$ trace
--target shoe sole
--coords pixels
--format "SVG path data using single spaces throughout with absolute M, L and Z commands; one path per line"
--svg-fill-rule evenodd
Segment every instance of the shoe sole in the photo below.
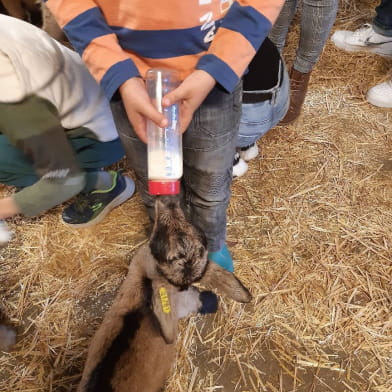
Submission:
M 371 53 L 379 55 L 383 57 L 390 58 L 392 57 L 392 45 L 391 43 L 391 48 L 389 49 L 382 50 L 382 48 L 374 46 L 375 47 L 369 46 L 360 46 L 352 45 L 344 43 L 344 44 L 336 42 L 332 40 L 336 47 L 345 51 L 352 52 L 360 52 Z
M 86 228 L 97 224 L 101 222 L 111 210 L 118 206 L 130 198 L 134 194 L 135 190 L 135 183 L 129 177 L 125 177 L 126 186 L 123 192 L 110 202 L 102 211 L 97 217 L 86 223 L 78 224 L 71 224 L 66 222 L 62 220 L 65 225 L 76 228 Z
M 371 104 L 377 107 L 384 108 L 392 108 L 392 102 L 387 103 L 371 96 L 368 96 L 367 94 L 366 99 L 370 104 Z

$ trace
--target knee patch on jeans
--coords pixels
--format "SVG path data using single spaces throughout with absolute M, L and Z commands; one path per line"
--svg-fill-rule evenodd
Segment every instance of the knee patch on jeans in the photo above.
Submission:
M 184 180 L 186 187 L 186 193 L 191 192 L 191 196 L 192 202 L 196 202 L 197 204 L 206 206 L 228 201 L 230 196 L 230 190 L 232 166 L 224 173 L 198 172 L 193 170 L 192 174 L 190 174 L 186 171 L 184 171 Z M 231 165 L 233 160 L 231 159 Z

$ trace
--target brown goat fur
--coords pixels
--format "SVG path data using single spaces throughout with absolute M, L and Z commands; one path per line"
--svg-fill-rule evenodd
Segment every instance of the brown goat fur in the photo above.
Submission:
M 169 372 L 174 356 L 174 345 L 177 329 L 175 306 L 171 306 L 171 312 L 165 315 L 162 309 L 161 301 L 158 290 L 164 288 L 169 298 L 173 298 L 178 290 L 164 280 L 157 272 L 155 268 L 156 263 L 150 253 L 149 248 L 146 244 L 137 253 L 130 266 L 128 274 L 119 291 L 112 306 L 106 314 L 103 322 L 93 339 L 91 343 L 79 391 L 98 391 L 102 390 L 111 391 L 158 391 L 163 384 Z M 156 292 L 157 300 L 150 302 L 148 290 L 149 281 L 153 281 L 150 289 Z M 120 350 L 120 355 L 115 353 L 116 349 Z M 162 333 L 166 333 L 166 341 L 163 337 Z M 123 341 L 118 337 L 123 333 Z M 124 327 L 129 329 L 124 331 Z
M 180 287 L 187 287 L 192 283 L 198 280 L 202 277 L 207 266 L 207 253 L 205 236 L 187 221 L 181 208 L 178 196 L 161 196 L 156 198 L 155 207 L 155 220 L 153 230 L 150 241 L 151 252 L 158 263 L 158 269 L 166 279 L 174 285 Z
M 130 264 L 129 271 L 111 307 L 106 314 L 100 327 L 92 339 L 88 352 L 87 359 L 78 391 L 83 392 L 103 391 L 108 392 L 157 392 L 161 390 L 170 372 L 175 356 L 175 343 L 177 332 L 179 312 L 184 316 L 184 311 L 179 311 L 180 305 L 189 306 L 189 297 L 185 298 L 186 291 L 181 291 L 176 287 L 170 284 L 156 269 L 157 262 L 152 256 L 148 245 L 144 245 L 138 251 Z M 217 288 L 225 294 L 239 302 L 247 302 L 252 298 L 247 290 L 234 275 L 215 264 L 209 262 L 204 275 L 200 281 L 201 285 Z M 166 292 L 170 311 L 166 313 L 160 292 L 163 287 Z M 148 287 L 150 280 L 152 301 L 148 297 Z M 191 286 L 188 290 L 197 290 Z M 197 311 L 194 306 L 190 311 Z
M 203 286 L 215 289 L 239 302 L 249 302 L 251 298 L 250 293 L 232 273 L 207 260 L 206 242 L 204 236 L 187 221 L 180 206 L 179 198 L 175 196 L 164 196 L 156 198 L 155 209 L 155 221 L 150 242 L 139 249 L 130 264 L 128 273 L 111 307 L 105 315 L 103 322 L 91 341 L 81 381 L 78 392 L 157 392 L 161 390 L 170 371 L 175 355 L 175 344 L 178 326 L 178 319 L 201 309 L 203 304 L 199 290 L 190 285 L 197 281 Z

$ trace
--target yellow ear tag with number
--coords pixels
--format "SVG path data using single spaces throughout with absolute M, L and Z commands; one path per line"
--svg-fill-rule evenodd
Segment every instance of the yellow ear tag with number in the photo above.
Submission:
M 167 291 L 164 287 L 161 287 L 159 290 L 162 308 L 164 313 L 168 315 L 171 311 L 170 303 Z

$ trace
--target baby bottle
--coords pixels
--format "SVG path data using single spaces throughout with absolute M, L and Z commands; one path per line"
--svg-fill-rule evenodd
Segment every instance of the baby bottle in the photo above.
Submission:
M 159 112 L 163 113 L 168 121 L 167 127 L 161 128 L 151 121 L 147 121 L 147 132 L 148 180 L 149 193 L 153 195 L 163 195 L 178 194 L 180 191 L 180 181 L 183 171 L 182 146 L 182 136 L 179 124 L 179 107 L 177 103 L 168 107 L 162 107 L 162 97 L 178 86 L 180 82 L 177 71 L 162 69 L 150 69 L 146 75 L 146 84 L 148 93 L 153 103 Z

